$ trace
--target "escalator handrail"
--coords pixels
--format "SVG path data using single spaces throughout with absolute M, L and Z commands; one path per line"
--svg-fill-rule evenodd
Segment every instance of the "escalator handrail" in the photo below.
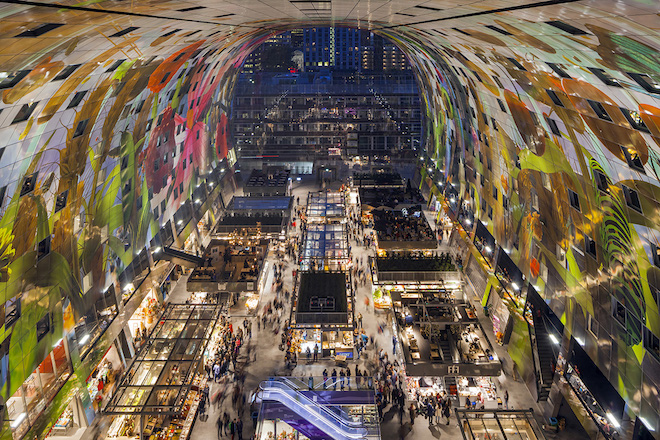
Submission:
M 312 420 L 306 420 L 314 424 L 321 430 L 326 431 L 325 426 L 334 431 L 340 437 L 332 437 L 342 439 L 364 439 L 367 435 L 367 431 L 361 422 L 356 422 L 344 420 L 324 406 L 320 405 L 301 393 L 296 391 L 281 381 L 274 380 L 271 380 L 260 383 L 260 389 L 263 397 L 263 393 L 273 393 L 284 397 L 284 399 L 274 399 L 298 412 L 295 407 L 291 407 L 294 402 L 299 407 L 309 412 L 315 413 L 319 420 L 326 422 L 319 426 Z M 325 433 L 332 435 L 329 431 Z M 295 393 L 294 397 L 290 393 Z
M 271 384 L 275 383 L 283 385 L 280 389 L 284 389 L 285 388 L 295 392 L 302 397 L 301 398 L 306 400 L 306 403 L 313 405 L 326 412 L 341 423 L 348 426 L 353 427 L 361 427 L 363 426 L 361 422 L 356 422 L 346 417 L 343 417 L 328 409 L 325 405 L 321 405 L 317 402 L 314 401 L 305 395 L 301 393 L 300 394 L 293 383 L 293 386 L 289 385 L 288 379 L 284 378 L 280 378 L 274 379 L 272 378 L 267 381 L 263 382 L 260 386 L 266 383 Z M 342 409 L 341 413 L 348 415 Z
M 299 387 L 301 386 L 297 384 L 289 377 L 281 377 L 283 378 L 275 379 L 286 383 L 291 389 L 298 391 L 302 391 L 306 389 Z M 338 416 L 349 423 L 351 423 L 350 415 L 339 406 L 333 406 L 334 409 L 336 409 L 335 413 L 338 413 Z M 332 386 L 332 383 L 326 382 L 326 385 Z M 323 385 L 322 381 L 317 387 Z M 325 408 L 331 411 L 328 407 L 324 405 Z M 304 382 L 301 381 L 301 383 L 304 387 Z

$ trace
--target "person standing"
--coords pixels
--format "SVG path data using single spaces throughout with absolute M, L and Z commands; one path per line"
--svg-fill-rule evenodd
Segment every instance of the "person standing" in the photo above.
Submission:
M 445 416 L 447 421 L 445 425 L 449 425 L 450 421 L 451 409 L 452 403 L 451 405 L 451 400 L 449 397 L 445 400 L 444 412 L 444 416 Z
M 319 348 L 318 344 L 319 343 L 315 344 L 313 354 L 313 360 L 315 363 L 318 359 L 318 356 Z
M 409 408 L 409 413 L 411 421 L 411 425 L 414 425 L 414 421 L 416 416 L 416 410 L 415 405 L 412 401 Z
M 363 320 L 361 312 L 360 314 L 359 312 L 357 318 L 358 324 L 358 328 L 361 329 L 362 327 L 362 320 Z
M 396 336 L 394 336 L 392 337 L 393 349 L 393 355 L 397 354 L 396 353 L 396 345 L 397 341 Z
M 347 384 L 349 391 L 351 386 L 350 382 L 351 378 L 351 373 L 350 368 L 347 368 L 346 370 Z
M 336 369 L 333 369 L 333 371 L 331 375 L 332 379 L 333 386 L 333 390 L 336 390 L 337 388 L 337 374 Z
M 236 422 L 236 430 L 238 438 L 238 440 L 243 440 L 243 423 L 241 419 L 239 417 Z
M 435 415 L 435 407 L 431 401 L 430 400 L 427 404 L 427 414 L 429 422 L 429 426 L 432 426 L 434 417 Z
M 327 369 L 324 369 L 323 374 L 323 388 L 324 390 L 327 389 L 327 384 L 328 374 Z
M 311 373 L 308 379 L 308 386 L 310 391 L 313 390 L 314 386 L 313 379 L 313 375 L 312 377 Z
M 236 431 L 236 426 L 235 419 L 234 421 L 230 421 L 230 425 L 229 427 L 231 438 L 231 440 L 234 440 L 235 435 Z
M 505 405 L 505 409 L 508 409 L 508 405 L 509 395 L 508 390 L 505 390 L 504 399 Z
M 340 383 L 341 387 L 340 387 L 342 391 L 344 390 L 345 382 L 345 373 L 343 369 L 344 368 L 340 369 L 340 374 L 339 372 L 340 378 Z

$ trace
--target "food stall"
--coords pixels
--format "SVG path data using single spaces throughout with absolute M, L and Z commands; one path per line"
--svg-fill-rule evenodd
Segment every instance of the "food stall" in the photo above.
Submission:
M 335 270 L 346 270 L 349 260 L 349 247 L 345 224 L 309 224 L 305 230 L 300 257 L 300 264 L 301 270 L 318 270 L 322 269 Z
M 221 306 L 201 304 L 170 304 L 165 310 L 148 339 L 127 371 L 112 398 L 104 410 L 105 415 L 113 416 L 106 438 L 147 438 L 151 440 L 184 440 L 188 438 L 199 404 L 201 392 L 206 384 L 206 375 L 203 370 L 203 356 L 220 317 Z
M 340 191 L 320 191 L 318 192 L 311 192 L 308 194 L 306 210 L 305 212 L 308 223 L 338 223 L 346 221 L 346 209 L 345 194 Z
M 344 272 L 300 272 L 294 295 L 294 304 L 290 321 L 290 325 L 293 337 L 292 350 L 305 354 L 308 346 L 313 353 L 314 345 L 318 343 L 321 349 L 320 354 L 323 357 L 344 356 L 348 359 L 353 359 L 355 322 L 352 291 L 348 274 Z

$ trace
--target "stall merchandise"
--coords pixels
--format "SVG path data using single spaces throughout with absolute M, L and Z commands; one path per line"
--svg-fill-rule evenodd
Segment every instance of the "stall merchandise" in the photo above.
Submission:
M 67 435 L 73 426 L 74 423 L 73 418 L 73 410 L 67 406 L 67 408 L 58 419 L 53 426 L 52 430 L 52 434 L 59 435 Z
M 445 393 L 445 387 L 441 377 L 406 377 L 406 388 L 408 392 L 408 399 L 411 400 L 423 399 L 427 397 L 433 397 L 439 394 Z
M 457 381 L 459 395 L 465 397 L 470 397 L 473 402 L 480 392 L 484 400 L 489 401 L 493 401 L 497 400 L 496 388 L 491 378 L 487 377 L 459 377 Z

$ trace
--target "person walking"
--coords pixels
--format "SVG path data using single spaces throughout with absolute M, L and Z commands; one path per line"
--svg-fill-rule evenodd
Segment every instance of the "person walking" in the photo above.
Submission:
M 347 368 L 346 370 L 347 386 L 350 391 L 351 383 L 350 385 L 351 377 L 351 373 L 350 368 Z
M 223 427 L 224 435 L 228 435 L 229 433 L 229 429 L 230 421 L 229 416 L 226 411 L 223 415 L 222 417 L 223 421 Z
M 446 424 L 447 425 L 451 424 L 450 423 L 451 408 L 452 404 L 451 403 L 451 399 L 448 397 L 445 402 L 444 411 L 444 417 L 445 415 L 447 421 Z
M 236 430 L 238 438 L 238 440 L 243 440 L 243 423 L 241 419 L 240 418 L 236 420 Z
M 505 405 L 505 409 L 508 409 L 508 405 L 509 395 L 508 390 L 505 390 L 504 399 Z
M 328 375 L 327 369 L 324 369 L 323 374 L 323 388 L 324 390 L 327 389 L 327 385 Z
M 333 369 L 333 371 L 331 375 L 332 379 L 333 386 L 333 390 L 336 390 L 337 388 L 337 374 L 336 369 Z
M 223 436 L 223 432 L 224 424 L 223 419 L 221 415 L 219 415 L 216 423 L 217 427 L 217 430 L 218 440 Z
M 345 373 L 343 369 L 343 367 L 340 371 L 339 376 L 340 374 L 340 387 L 342 391 L 344 390 L 345 382 Z
M 313 377 L 310 373 L 310 375 L 308 379 L 308 386 L 310 391 L 314 389 Z
M 415 405 L 412 401 L 409 408 L 409 413 L 411 421 L 411 425 L 414 425 L 414 421 L 416 416 L 416 410 Z
M 430 400 L 427 404 L 427 414 L 429 422 L 429 426 L 431 426 L 433 425 L 433 421 L 435 414 L 435 407 L 431 401 Z
M 393 355 L 397 354 L 396 353 L 396 345 L 397 341 L 396 336 L 394 336 L 392 337 L 393 349 Z
M 315 363 L 318 359 L 318 356 L 319 348 L 318 344 L 315 344 L 313 354 L 313 360 Z

